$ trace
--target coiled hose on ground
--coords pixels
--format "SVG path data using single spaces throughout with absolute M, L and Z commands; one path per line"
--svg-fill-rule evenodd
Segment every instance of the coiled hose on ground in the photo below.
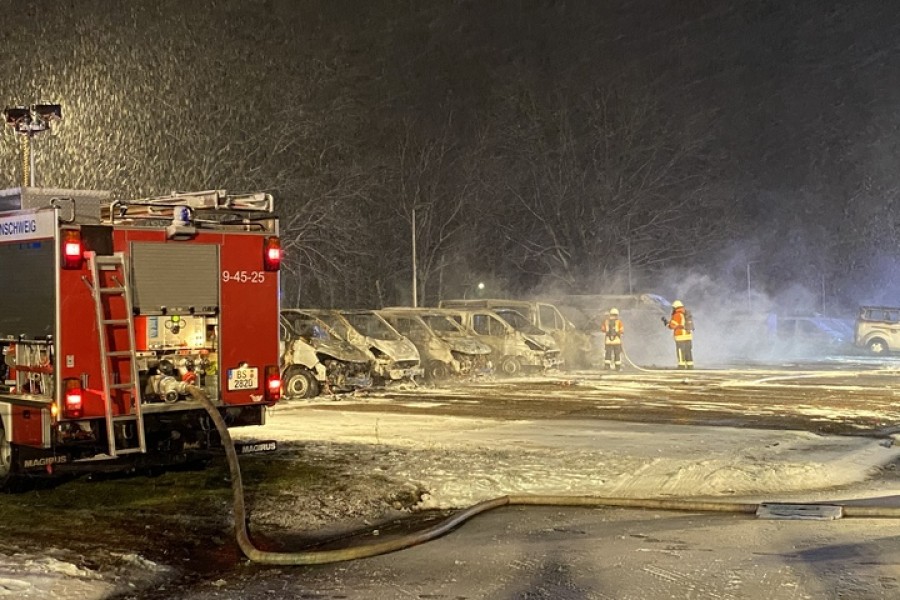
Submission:
M 508 495 L 484 501 L 461 511 L 430 528 L 392 540 L 337 550 L 289 552 L 264 551 L 255 547 L 249 536 L 241 473 L 237 453 L 224 420 L 218 409 L 204 393 L 194 393 L 193 396 L 201 402 L 214 422 L 224 447 L 232 482 L 235 536 L 238 544 L 245 556 L 252 561 L 269 565 L 308 565 L 332 563 L 371 557 L 404 549 L 435 539 L 448 533 L 466 521 L 486 511 L 505 506 L 621 507 L 660 510 L 703 512 L 717 512 L 754 514 L 761 505 L 749 503 L 693 501 L 670 499 L 649 499 L 548 495 Z M 860 517 L 900 518 L 900 507 L 854 506 L 843 506 L 843 517 Z

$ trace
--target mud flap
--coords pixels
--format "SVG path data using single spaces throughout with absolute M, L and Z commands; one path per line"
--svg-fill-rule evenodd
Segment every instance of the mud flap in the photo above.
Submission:
M 234 444 L 237 454 L 242 455 L 266 453 L 275 452 L 277 449 L 277 442 L 274 440 L 262 441 L 238 442 Z
M 13 444 L 12 447 L 12 462 L 14 471 L 21 474 L 32 474 L 51 473 L 56 465 L 69 465 L 72 461 L 72 456 L 67 453 L 58 453 L 51 449 L 45 449 Z

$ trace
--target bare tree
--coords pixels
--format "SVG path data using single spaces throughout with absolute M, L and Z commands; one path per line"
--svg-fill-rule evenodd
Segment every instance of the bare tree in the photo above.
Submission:
M 425 304 L 429 298 L 437 298 L 439 291 L 429 294 L 429 284 L 455 261 L 453 250 L 468 222 L 467 209 L 479 199 L 482 190 L 477 166 L 483 149 L 478 138 L 473 145 L 464 145 L 457 137 L 453 111 L 448 111 L 445 121 L 433 137 L 424 137 L 416 123 L 407 121 L 397 147 L 395 179 L 396 195 L 395 211 L 407 225 L 412 245 L 414 231 L 417 304 Z
M 515 267 L 539 279 L 573 291 L 591 284 L 601 284 L 628 261 L 635 267 L 658 268 L 701 252 L 711 240 L 720 239 L 727 230 L 718 199 L 705 195 L 709 175 L 703 171 L 702 155 L 707 138 L 694 122 L 675 129 L 650 96 L 596 91 L 572 106 L 562 100 L 547 109 L 526 98 L 519 116 L 525 124 L 507 134 L 507 152 L 516 177 L 506 179 L 498 192 L 514 200 L 502 221 L 507 243 L 506 255 Z

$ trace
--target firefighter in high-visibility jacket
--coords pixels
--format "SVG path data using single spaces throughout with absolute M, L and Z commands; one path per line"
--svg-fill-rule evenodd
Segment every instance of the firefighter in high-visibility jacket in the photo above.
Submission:
M 694 365 L 692 353 L 692 340 L 693 322 L 682 302 L 677 300 L 672 303 L 672 313 L 669 319 L 662 318 L 664 324 L 673 331 L 676 349 L 678 364 L 678 369 L 693 369 Z
M 605 369 L 611 369 L 622 370 L 622 336 L 624 332 L 623 324 L 619 318 L 619 312 L 617 308 L 611 308 L 607 317 L 601 325 L 601 330 L 604 335 L 605 343 Z

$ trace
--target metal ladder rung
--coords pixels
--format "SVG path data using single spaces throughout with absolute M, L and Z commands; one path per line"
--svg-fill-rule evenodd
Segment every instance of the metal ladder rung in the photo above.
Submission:
M 122 383 L 110 384 L 110 389 L 129 389 L 133 387 L 135 387 L 134 386 L 133 382 L 126 382 Z
M 105 319 L 100 322 L 105 325 L 128 325 L 129 321 L 126 319 Z
M 114 255 L 95 255 L 94 260 L 95 264 L 99 266 L 118 266 L 122 264 L 122 260 L 118 256 Z
M 142 453 L 143 451 L 139 446 L 134 448 L 116 448 L 116 456 L 127 454 L 133 454 Z
M 113 417 L 113 421 L 116 422 L 133 421 L 137 421 L 138 419 L 136 415 L 130 414 L 132 415 L 118 415 Z
M 104 287 L 97 290 L 101 293 L 112 294 L 121 294 L 125 292 L 125 288 L 121 287 Z
M 132 357 L 133 352 L 129 350 L 122 350 L 120 351 L 111 351 L 106 353 L 106 357 Z

